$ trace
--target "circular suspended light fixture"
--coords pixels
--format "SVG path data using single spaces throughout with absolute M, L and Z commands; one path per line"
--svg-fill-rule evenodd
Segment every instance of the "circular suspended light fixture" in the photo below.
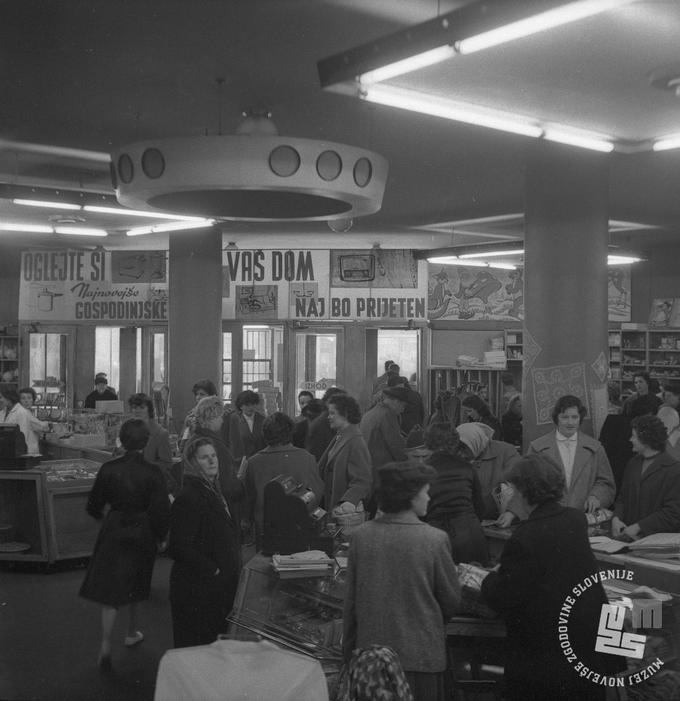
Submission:
M 376 213 L 381 207 L 388 170 L 387 159 L 363 148 L 325 141 L 280 136 L 267 111 L 248 115 L 238 128 L 236 134 L 151 140 L 123 146 L 112 154 L 112 178 L 118 201 L 126 207 L 214 218 L 256 221 L 290 221 L 345 220 Z

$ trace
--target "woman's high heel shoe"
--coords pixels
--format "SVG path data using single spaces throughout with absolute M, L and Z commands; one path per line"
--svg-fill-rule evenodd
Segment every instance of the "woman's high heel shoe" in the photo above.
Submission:
M 112 671 L 112 663 L 110 654 L 106 654 L 100 653 L 97 663 L 100 671 L 105 673 Z

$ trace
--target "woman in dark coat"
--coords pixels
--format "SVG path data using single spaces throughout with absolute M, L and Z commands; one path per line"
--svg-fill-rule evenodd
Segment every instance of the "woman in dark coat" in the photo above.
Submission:
M 87 513 L 99 520 L 104 519 L 79 595 L 102 604 L 102 639 L 99 657 L 100 668 L 111 668 L 111 636 L 118 608 L 128 604 L 129 617 L 125 645 L 129 647 L 143 641 L 143 634 L 137 630 L 136 615 L 136 603 L 149 597 L 153 566 L 158 547 L 166 536 L 169 524 L 170 504 L 163 475 L 158 467 L 145 461 L 142 452 L 148 440 L 149 431 L 144 422 L 138 419 L 130 419 L 121 426 L 120 440 L 126 451 L 125 455 L 103 464 L 98 473 L 87 503 Z M 110 509 L 104 518 L 104 511 L 108 503 Z
M 239 463 L 243 457 L 249 458 L 266 446 L 262 431 L 264 416 L 257 410 L 261 400 L 261 395 L 251 390 L 245 390 L 238 394 L 235 401 L 236 411 L 230 414 L 228 418 L 229 423 L 228 427 L 229 443 L 234 459 Z
M 426 517 L 428 523 L 447 532 L 450 539 L 453 558 L 455 562 L 475 562 L 485 565 L 489 558 L 487 542 L 481 527 L 480 519 L 484 509 L 480 483 L 476 470 L 469 459 L 464 458 L 460 450 L 462 446 L 457 431 L 444 421 L 429 425 L 425 432 L 425 447 L 433 452 L 426 462 L 436 469 L 436 476 L 430 486 L 430 502 Z
M 493 415 L 488 404 L 482 398 L 474 394 L 472 394 L 465 397 L 461 402 L 462 414 L 462 418 L 461 423 L 468 422 L 481 422 L 491 427 L 494 431 L 492 438 L 494 440 L 504 440 L 503 437 L 501 424 L 497 417 Z
M 581 663 L 600 675 L 613 676 L 626 665 L 615 655 L 595 653 L 595 644 L 602 607 L 607 601 L 602 583 L 593 581 L 581 594 L 575 596 L 574 589 L 599 569 L 589 545 L 585 513 L 559 504 L 565 487 L 563 470 L 547 456 L 531 453 L 517 462 L 506 475 L 513 492 L 509 507 L 523 520 L 503 549 L 498 571 L 492 572 L 482 581 L 482 597 L 492 607 L 501 613 L 507 625 L 507 640 L 505 672 L 506 693 L 504 697 L 510 701 L 542 701 L 605 700 L 606 687 L 580 677 L 562 644 L 566 640 Z
M 209 438 L 212 442 L 218 457 L 219 469 L 219 484 L 223 495 L 237 511 L 232 511 L 235 518 L 240 523 L 242 503 L 245 497 L 245 491 L 243 483 L 237 478 L 237 466 L 230 449 L 223 438 L 224 408 L 221 399 L 215 395 L 200 399 L 194 410 L 194 427 L 189 442 L 197 438 Z
M 239 526 L 233 515 L 232 506 L 224 496 L 219 484 L 218 457 L 212 441 L 207 438 L 196 438 L 185 447 L 185 474 L 184 487 L 172 505 L 169 553 L 174 560 L 170 578 L 170 597 L 175 647 L 185 647 L 212 643 L 227 627 L 226 617 L 231 610 L 236 592 L 240 570 Z

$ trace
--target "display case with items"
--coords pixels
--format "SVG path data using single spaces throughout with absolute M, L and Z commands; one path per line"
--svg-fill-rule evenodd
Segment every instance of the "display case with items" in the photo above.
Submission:
M 0 333 L 0 382 L 18 387 L 19 377 L 19 340 L 17 335 L 12 335 L 5 333 Z
M 326 576 L 283 578 L 274 570 L 271 558 L 258 554 L 243 567 L 233 609 L 229 619 L 229 636 L 238 639 L 251 639 L 256 636 L 269 640 L 279 645 L 316 658 L 321 663 L 331 689 L 336 684 L 342 661 L 341 643 L 343 598 L 343 570 L 329 569 Z
M 91 556 L 92 551 L 100 524 L 87 514 L 85 506 L 100 464 L 93 461 L 82 459 L 45 461 L 31 469 L 19 471 L 7 470 L 0 471 L 0 525 L 5 524 L 11 536 L 5 536 L 4 543 L 0 541 L 0 560 L 24 560 L 52 563 L 58 560 Z

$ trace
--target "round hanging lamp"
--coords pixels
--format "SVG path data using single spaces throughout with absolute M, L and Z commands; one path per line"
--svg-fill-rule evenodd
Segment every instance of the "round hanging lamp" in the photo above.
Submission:
M 348 219 L 376 213 L 381 207 L 388 170 L 387 160 L 376 153 L 360 148 L 332 142 L 283 136 L 266 132 L 258 127 L 252 133 L 242 128 L 238 134 L 151 140 L 124 146 L 112 154 L 112 178 L 118 201 L 128 207 L 215 218 L 258 221 L 306 221 Z

